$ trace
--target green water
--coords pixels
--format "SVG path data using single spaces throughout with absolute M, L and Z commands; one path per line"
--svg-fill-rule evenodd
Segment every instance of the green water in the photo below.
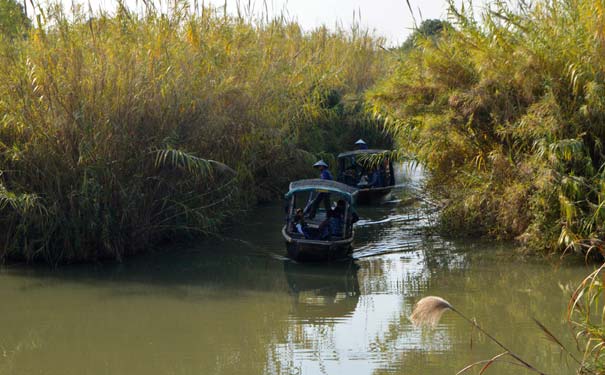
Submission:
M 279 232 L 283 216 L 280 204 L 258 208 L 248 221 L 232 230 L 228 238 L 172 247 L 164 252 L 129 260 L 122 265 L 71 266 L 54 270 L 6 267 L 0 272 L 0 374 L 146 374 L 454 374 L 469 363 L 491 357 L 501 352 L 456 316 L 447 312 L 435 330 L 414 328 L 407 319 L 416 300 L 428 295 L 440 295 L 468 314 L 531 363 L 550 374 L 573 374 L 557 348 L 548 343 L 532 321 L 533 316 L 569 342 L 572 336 L 563 321 L 566 297 L 559 287 L 577 282 L 590 268 L 580 264 L 555 266 L 539 259 L 522 260 L 511 257 L 507 245 L 476 241 L 446 241 L 423 229 L 428 223 L 413 202 L 393 200 L 378 207 L 360 209 L 361 220 L 356 230 L 355 262 L 328 266 L 298 265 L 284 258 L 285 248 Z M 525 373 L 517 368 L 502 364 L 491 367 L 487 374 L 512 374 Z

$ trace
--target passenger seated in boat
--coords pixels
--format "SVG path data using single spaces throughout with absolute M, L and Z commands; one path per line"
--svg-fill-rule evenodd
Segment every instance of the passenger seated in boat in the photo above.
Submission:
M 292 224 L 293 226 L 292 232 L 297 233 L 301 235 L 306 239 L 320 239 L 319 231 L 316 229 L 310 228 L 305 221 L 304 216 L 304 212 L 301 208 L 297 208 Z
M 299 208 L 298 208 L 292 221 L 292 227 L 291 231 L 299 234 L 304 235 L 304 230 L 303 228 L 307 225 L 304 221 L 304 217 L 303 210 Z
M 382 172 L 375 168 L 373 169 L 372 169 L 370 173 L 370 177 L 367 186 L 370 187 L 382 187 L 383 185 L 383 177 L 381 173 Z
M 374 167 L 369 169 L 367 173 L 363 175 L 360 179 L 360 181 L 357 185 L 358 187 L 363 189 L 366 188 L 371 188 L 382 187 L 384 186 L 383 182 L 384 180 L 383 175 L 379 169 Z
M 382 179 L 382 183 L 384 187 L 391 184 L 387 182 L 390 181 L 390 164 L 388 159 L 385 159 L 382 164 L 380 168 L 380 175 Z
M 328 216 L 326 220 L 320 225 L 320 231 L 323 239 L 328 239 L 333 237 L 344 238 L 344 225 L 346 206 L 346 202 L 342 199 L 337 202 L 336 207 L 328 212 Z M 351 206 L 351 224 L 356 222 L 360 219 Z
M 369 180 L 367 174 L 362 174 L 357 185 L 360 188 L 364 188 L 368 187 Z
M 346 202 L 342 199 L 341 199 L 337 201 L 337 205 L 335 209 L 339 214 L 344 221 L 344 217 L 346 208 Z M 359 217 L 352 205 L 349 208 L 350 216 L 349 214 L 350 220 L 350 224 L 357 223 L 355 222 L 359 221 Z
M 304 213 L 302 209 L 298 208 L 296 211 L 293 221 L 293 232 L 295 232 L 299 234 L 304 236 L 307 239 L 311 237 L 311 232 L 308 227 L 304 219 Z
M 321 223 L 319 227 L 319 231 L 321 235 L 320 239 L 324 240 L 328 240 L 334 237 L 342 237 L 343 235 L 344 215 L 339 212 L 338 207 L 328 211 L 326 220 Z
M 329 221 L 330 235 L 334 237 L 343 237 L 344 216 L 344 212 L 341 212 L 336 209 L 333 212 Z
M 357 184 L 358 180 L 358 174 L 356 169 L 354 166 L 350 166 L 352 167 L 347 168 L 345 172 L 343 174 L 342 178 L 345 184 L 352 186 Z
M 375 168 L 374 168 L 372 169 L 371 169 L 368 175 L 368 182 L 367 187 L 376 187 L 378 183 L 378 174 Z

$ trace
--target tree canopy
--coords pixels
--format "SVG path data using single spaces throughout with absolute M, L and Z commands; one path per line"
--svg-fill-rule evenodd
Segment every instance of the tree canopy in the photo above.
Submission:
M 29 19 L 26 15 L 23 6 L 22 6 L 14 0 L 0 0 L 0 35 L 6 36 L 10 38 L 13 38 L 23 34 L 29 27 L 31 23 Z
M 436 19 L 430 19 L 428 20 L 424 20 L 421 24 L 406 40 L 401 47 L 404 50 L 408 50 L 414 47 L 419 39 L 419 38 L 424 37 L 435 37 L 439 36 L 443 29 L 450 26 L 448 22 Z

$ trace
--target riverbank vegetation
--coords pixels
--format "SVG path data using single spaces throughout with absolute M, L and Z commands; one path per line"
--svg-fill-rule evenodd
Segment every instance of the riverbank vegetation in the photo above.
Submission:
M 437 37 L 420 35 L 414 39 L 414 47 L 400 51 L 399 60 L 390 77 L 369 93 L 376 113 L 387 119 L 387 123 L 403 149 L 412 153 L 430 172 L 428 187 L 443 203 L 442 227 L 451 232 L 519 239 L 532 249 L 574 251 L 583 254 L 604 254 L 603 241 L 605 230 L 605 131 L 605 62 L 602 58 L 605 46 L 605 4 L 600 1 L 576 0 L 495 2 L 479 15 L 474 13 L 470 0 L 459 7 L 450 1 L 450 18 Z
M 577 373 L 580 374 L 605 374 L 605 355 L 601 349 L 605 343 L 605 334 L 604 313 L 602 300 L 604 291 L 603 286 L 603 272 L 605 268 L 604 264 L 587 276 L 574 290 L 569 301 L 567 311 L 567 320 L 571 323 L 578 345 L 582 352 L 581 365 Z
M 314 158 L 344 151 L 360 136 L 374 146 L 391 147 L 390 139 L 382 132 L 385 125 L 406 155 L 412 155 L 429 170 L 428 190 L 443 203 L 442 228 L 451 232 L 522 240 L 529 248 L 602 255 L 605 228 L 604 137 L 602 123 L 605 118 L 605 66 L 601 58 L 604 44 L 605 8 L 588 0 L 556 1 L 511 4 L 496 1 L 479 17 L 468 2 L 458 9 L 451 1 L 449 22 L 426 21 L 400 49 L 382 50 L 382 41 L 360 28 L 331 31 L 324 27 L 308 32 L 283 16 L 272 20 L 243 9 L 230 16 L 223 9 L 193 8 L 182 1 L 163 11 L 148 3 L 145 10 L 133 11 L 120 6 L 114 13 L 85 11 L 82 7 L 67 10 L 58 5 L 34 7 L 35 17 L 1 17 L 14 21 L 0 24 L 0 224 L 0 257 L 57 262 L 124 257 L 178 234 L 212 234 L 249 205 L 278 196 L 291 179 L 313 175 L 309 167 Z M 12 0 L 1 0 L 0 12 L 13 15 L 22 11 Z M 373 114 L 366 111 L 364 99 L 371 102 Z
M 308 33 L 283 16 L 275 19 L 253 16 L 243 8 L 235 15 L 227 15 L 220 9 L 192 9 L 186 2 L 177 2 L 164 12 L 147 3 L 147 10 L 134 12 L 120 5 L 114 13 L 86 11 L 77 5 L 69 11 L 57 4 L 45 8 L 36 4 L 33 25 L 28 21 L 2 28 L 0 39 L 0 243 L 0 259 L 41 260 L 52 263 L 121 258 L 144 250 L 165 239 L 179 235 L 216 233 L 225 220 L 241 215 L 246 206 L 278 196 L 293 178 L 314 175 L 309 166 L 318 153 L 346 150 L 359 135 L 376 144 L 389 141 L 382 133 L 378 122 L 363 111 L 362 94 L 385 70 L 379 40 L 360 28 L 331 31 L 322 27 Z

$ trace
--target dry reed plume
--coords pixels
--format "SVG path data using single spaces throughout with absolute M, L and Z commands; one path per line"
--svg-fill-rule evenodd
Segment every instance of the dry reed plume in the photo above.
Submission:
M 533 372 L 544 375 L 545 374 L 534 367 L 519 356 L 510 350 L 498 340 L 478 325 L 476 321 L 470 319 L 456 309 L 447 301 L 441 297 L 433 296 L 429 296 L 423 298 L 415 304 L 410 320 L 417 326 L 424 326 L 435 327 L 444 313 L 448 310 L 453 311 L 481 332 L 493 342 L 505 351 L 497 355 L 489 360 L 476 362 L 460 370 L 457 374 L 461 374 L 479 365 L 483 365 L 482 373 L 495 362 L 505 361 L 506 356 L 514 358 L 514 362 L 507 362 L 512 364 L 521 366 Z
M 423 298 L 417 302 L 409 319 L 417 326 L 425 325 L 435 327 L 438 323 L 442 316 L 448 309 L 452 310 L 452 306 L 445 300 L 439 297 L 431 296 Z

